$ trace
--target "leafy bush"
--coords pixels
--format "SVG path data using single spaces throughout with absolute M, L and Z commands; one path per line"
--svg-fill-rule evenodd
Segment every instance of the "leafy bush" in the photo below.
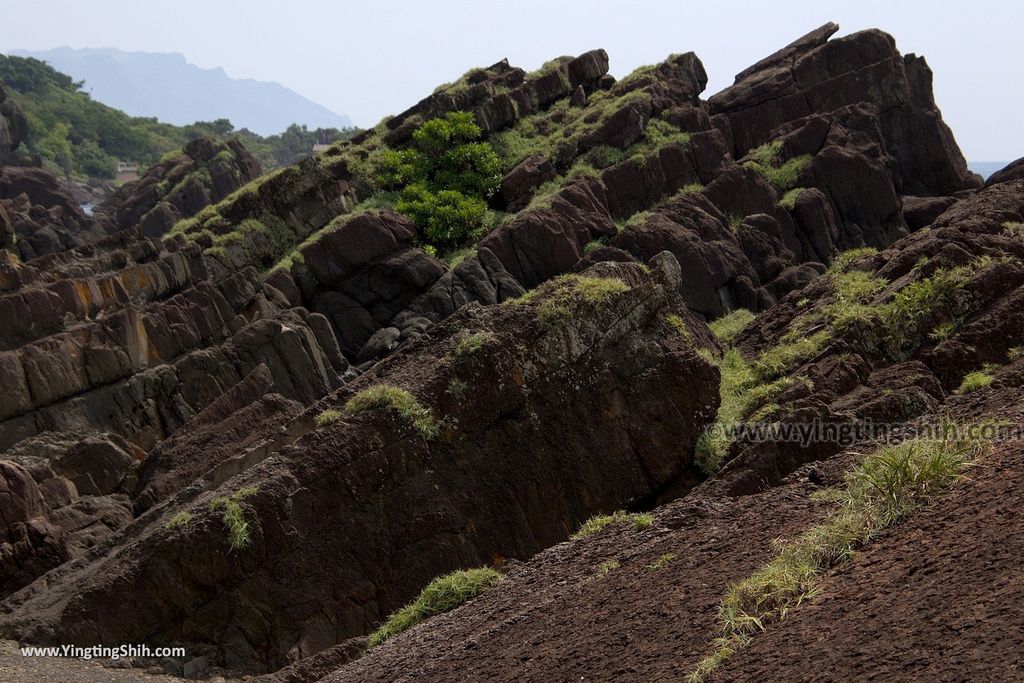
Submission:
M 384 384 L 378 384 L 361 391 L 348 400 L 345 407 L 347 412 L 354 414 L 369 411 L 383 409 L 392 410 L 411 424 L 424 439 L 429 440 L 437 436 L 440 430 L 440 424 L 428 408 L 424 406 L 409 392 L 400 388 Z
M 409 216 L 424 232 L 423 241 L 439 249 L 451 249 L 463 245 L 482 227 L 487 208 L 485 200 L 495 192 L 501 180 L 501 161 L 488 143 L 479 141 L 482 132 L 469 112 L 451 112 L 444 117 L 423 122 L 413 134 L 413 146 L 405 150 L 384 150 L 374 156 L 376 184 L 385 189 L 401 190 L 401 196 L 394 207 Z
M 414 601 L 391 614 L 385 623 L 369 636 L 369 647 L 375 647 L 389 638 L 410 628 L 432 616 L 450 611 L 497 585 L 502 577 L 498 572 L 490 568 L 479 568 L 453 572 L 434 579 L 425 587 Z
M 458 246 L 470 239 L 482 224 L 487 208 L 486 204 L 483 200 L 465 195 L 458 191 L 444 190 L 437 192 L 431 191 L 423 184 L 415 183 L 405 188 L 395 206 L 396 210 L 409 216 L 424 232 L 426 238 L 424 242 L 439 249 L 450 249 Z

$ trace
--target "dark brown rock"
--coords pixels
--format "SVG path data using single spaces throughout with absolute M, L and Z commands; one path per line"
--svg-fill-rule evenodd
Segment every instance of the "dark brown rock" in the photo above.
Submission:
M 873 29 L 831 40 L 827 38 L 839 28 L 829 23 L 792 43 L 781 51 L 737 75 L 735 84 L 709 99 L 712 114 L 728 116 L 736 157 L 768 141 L 776 128 L 795 119 L 862 102 L 876 106 L 887 150 L 897 161 L 902 188 L 906 193 L 922 196 L 945 195 L 976 186 L 961 153 L 935 105 L 931 87 L 931 72 L 923 58 L 912 55 L 901 56 L 890 35 Z

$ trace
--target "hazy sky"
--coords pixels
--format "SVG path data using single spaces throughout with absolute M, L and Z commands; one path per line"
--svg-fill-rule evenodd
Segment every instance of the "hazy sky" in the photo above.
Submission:
M 638 65 L 658 62 L 672 52 L 696 51 L 711 76 L 705 98 L 731 83 L 735 73 L 829 19 L 841 24 L 841 35 L 874 26 L 894 34 L 900 50 L 925 55 L 935 74 L 936 99 L 969 160 L 1009 160 L 1024 156 L 1024 130 L 1019 117 L 1024 108 L 1019 33 L 1024 21 L 1024 2 L 1013 0 L 991 2 L 874 0 L 742 2 L 718 0 L 652 2 L 633 0 L 514 0 L 510 2 L 418 0 L 358 1 L 294 0 L 271 2 L 256 0 L 32 0 L 18 2 L 3 1 L 0 51 L 71 46 L 184 53 L 189 61 L 205 68 L 221 66 L 233 77 L 277 81 L 367 127 L 387 114 L 401 111 L 473 66 L 485 66 L 507 56 L 512 64 L 531 70 L 551 58 L 603 46 L 610 54 L 612 74 L 622 77 Z

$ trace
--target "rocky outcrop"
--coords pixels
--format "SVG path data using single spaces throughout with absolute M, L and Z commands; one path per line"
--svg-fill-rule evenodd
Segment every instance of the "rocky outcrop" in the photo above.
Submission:
M 958 201 L 922 231 L 907 236 L 876 256 L 866 256 L 846 267 L 875 278 L 875 291 L 859 310 L 849 301 L 836 313 L 836 270 L 789 295 L 745 331 L 738 341 L 746 356 L 755 360 L 774 348 L 793 344 L 789 330 L 813 329 L 826 334 L 773 378 L 791 387 L 774 399 L 769 417 L 809 423 L 895 425 L 935 411 L 955 393 L 966 374 L 984 369 L 987 374 L 1015 359 L 1024 338 L 1024 318 L 1014 312 L 1024 296 L 1024 243 L 1007 227 L 1024 218 L 1024 179 L 994 185 L 972 197 Z M 737 494 L 779 481 L 802 464 L 838 453 L 844 444 L 824 437 L 799 444 L 773 441 L 734 444 L 734 460 L 720 477 L 721 484 Z M 835 315 L 851 315 L 836 329 Z M 901 301 L 913 302 L 908 306 L 893 309 Z
M 39 167 L 3 166 L 0 170 L 0 203 L 7 218 L 17 254 L 23 261 L 81 246 L 101 237 L 104 233 L 94 225 L 73 199 L 68 190 L 51 172 Z
M 876 107 L 886 150 L 897 161 L 900 186 L 905 193 L 920 196 L 941 196 L 977 186 L 951 133 L 934 102 L 931 86 L 932 74 L 923 57 L 899 54 L 892 36 L 874 29 L 828 40 L 840 27 L 830 22 L 737 75 L 735 83 L 707 101 L 716 124 L 732 142 L 736 158 L 772 139 L 776 128 L 800 118 L 866 102 Z
M 692 467 L 693 443 L 716 408 L 716 371 L 696 351 L 707 334 L 676 300 L 680 268 L 669 256 L 652 260 L 653 277 L 634 265 L 600 264 L 583 275 L 617 280 L 604 297 L 582 296 L 575 280 L 561 281 L 527 303 L 465 308 L 431 330 L 430 339 L 414 343 L 292 422 L 303 435 L 212 491 L 162 506 L 138 521 L 124 544 L 51 578 L 49 590 L 20 592 L 3 621 L 3 632 L 31 640 L 185 642 L 216 643 L 225 663 L 250 669 L 274 668 L 363 633 L 435 575 L 453 568 L 528 555 L 563 538 L 592 512 L 636 504 L 683 477 Z M 347 400 L 381 384 L 407 390 L 417 417 L 386 408 L 345 415 Z M 211 509 L 211 499 L 230 495 L 242 508 L 252 544 L 229 553 L 222 514 Z M 324 409 L 340 409 L 341 419 L 312 421 Z M 664 320 L 674 310 L 690 329 L 681 331 Z M 484 341 L 471 352 L 459 343 L 471 334 Z M 191 514 L 189 522 L 166 526 L 180 510 Z M 550 306 L 564 307 L 570 314 L 551 318 L 546 312 Z
M 150 167 L 142 178 L 121 188 L 97 209 L 98 220 L 111 222 L 117 231 L 140 225 L 144 236 L 161 237 L 179 220 L 193 216 L 210 204 L 218 202 L 261 175 L 260 165 L 238 140 L 223 142 L 204 137 L 190 141 L 180 153 Z
M 985 186 L 988 187 L 1001 183 L 1024 178 L 1024 158 L 1012 162 L 1002 169 L 991 175 L 986 181 Z
M 49 509 L 36 483 L 26 470 L 13 463 L 0 460 L 0 524 L 4 525 L 0 531 L 0 595 L 4 596 L 25 585 L 41 574 L 67 560 L 69 556 L 64 541 L 61 529 L 51 522 Z

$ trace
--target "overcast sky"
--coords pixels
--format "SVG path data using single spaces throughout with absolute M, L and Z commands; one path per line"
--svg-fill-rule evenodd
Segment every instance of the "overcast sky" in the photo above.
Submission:
M 440 83 L 453 80 L 471 67 L 488 65 L 504 57 L 529 71 L 552 57 L 603 47 L 610 54 L 612 74 L 622 77 L 638 65 L 658 62 L 672 52 L 696 51 L 711 76 L 705 98 L 730 84 L 735 73 L 811 29 L 832 19 L 841 25 L 840 35 L 875 26 L 893 34 L 901 51 L 925 55 L 935 74 L 936 99 L 969 160 L 1009 160 L 1024 156 L 1024 89 L 1021 85 L 1020 29 L 1024 23 L 1024 1 L 968 2 L 882 0 L 742 2 L 719 0 L 649 2 L 642 0 L 514 0 L 505 2 L 422 0 L 294 0 L 271 2 L 260 0 L 31 0 L 3 3 L 0 51 L 68 46 L 184 53 L 190 62 L 206 68 L 221 66 L 233 77 L 277 81 L 366 127 L 415 103 Z

